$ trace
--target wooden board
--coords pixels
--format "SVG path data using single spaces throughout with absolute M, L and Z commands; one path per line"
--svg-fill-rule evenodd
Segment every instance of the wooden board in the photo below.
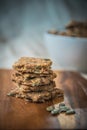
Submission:
M 76 114 L 74 115 L 67 116 L 63 113 L 59 115 L 55 116 L 53 116 L 48 112 L 46 111 L 46 107 L 47 107 L 49 103 L 36 104 L 32 103 L 26 103 L 24 100 L 12 97 L 9 97 L 5 95 L 14 87 L 11 81 L 10 76 L 10 70 L 0 70 L 0 130 L 2 129 L 7 130 L 7 129 L 14 130 L 40 129 L 59 129 L 57 128 L 66 129 L 76 129 L 81 128 L 79 129 L 87 128 L 87 80 L 80 76 L 80 74 L 75 72 L 60 71 L 56 71 L 57 75 L 56 82 L 57 87 L 62 88 L 64 91 L 65 98 L 64 101 L 68 106 L 70 106 L 76 110 Z

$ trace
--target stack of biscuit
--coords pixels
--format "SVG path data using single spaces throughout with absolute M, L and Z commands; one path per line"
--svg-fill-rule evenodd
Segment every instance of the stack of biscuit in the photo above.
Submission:
M 21 57 L 15 64 L 14 62 L 12 76 L 12 81 L 15 83 L 16 89 L 12 90 L 9 94 L 9 95 L 14 96 L 25 99 L 28 101 L 35 102 L 43 102 L 59 98 L 59 97 L 63 97 L 63 91 L 57 88 L 56 89 L 55 81 L 54 83 L 53 79 L 56 78 L 56 74 L 51 70 L 52 61 L 49 59 L 32 58 L 26 57 Z

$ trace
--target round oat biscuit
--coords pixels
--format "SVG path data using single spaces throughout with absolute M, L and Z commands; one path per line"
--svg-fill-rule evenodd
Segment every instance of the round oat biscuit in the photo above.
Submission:
M 39 58 L 27 57 L 21 57 L 18 61 L 14 63 L 13 68 L 18 71 L 24 72 L 28 72 L 41 73 L 49 73 L 49 72 L 51 68 L 50 65 L 51 67 L 52 61 L 49 59 L 43 59 Z
M 32 73 L 26 72 L 28 73 L 24 72 L 21 72 L 13 70 L 12 72 L 12 76 L 16 77 L 21 76 L 26 80 L 27 79 L 38 78 L 43 77 L 53 79 L 57 77 L 57 75 L 52 71 L 51 70 L 49 74 L 42 74 L 44 73 L 38 74 Z
M 26 93 L 31 92 L 36 92 L 47 91 L 51 91 L 55 88 L 53 87 L 56 87 L 55 82 L 52 82 L 48 85 L 38 86 L 34 86 L 34 87 L 20 84 L 19 86 L 19 84 L 15 84 L 20 90 L 21 91 Z
M 42 77 L 30 79 L 26 78 L 28 79 L 24 79 L 24 77 L 22 76 L 18 76 L 18 77 L 13 75 L 12 77 L 12 81 L 17 83 L 20 84 L 32 86 L 38 86 L 43 85 L 47 85 L 51 83 L 51 81 L 52 81 L 54 80 L 50 77 Z
M 57 88 L 55 88 L 50 92 L 46 91 L 42 92 L 36 92 L 38 93 L 35 92 L 25 93 L 17 90 L 13 92 L 15 93 L 14 97 L 15 96 L 19 98 L 27 99 L 28 101 L 38 103 L 42 103 L 48 101 L 54 100 L 58 98 L 65 96 L 64 95 L 62 90 Z M 17 92 L 16 93 L 16 91 L 17 91 Z

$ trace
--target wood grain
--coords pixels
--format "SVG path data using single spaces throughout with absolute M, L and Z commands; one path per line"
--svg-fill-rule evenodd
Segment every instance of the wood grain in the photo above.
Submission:
M 79 73 L 75 72 L 61 71 L 57 71 L 57 76 L 58 74 L 56 81 L 57 86 L 63 89 L 64 91 L 65 98 L 64 101 L 65 99 L 65 104 L 75 109 L 76 113 L 75 115 L 67 116 L 64 114 L 60 114 L 62 115 L 58 116 L 58 120 L 60 124 L 61 128 L 66 129 L 80 129 L 87 128 L 87 121 L 86 123 L 87 119 L 87 80 L 82 77 Z
M 2 69 L 4 70 L 0 70 L 0 130 L 2 129 L 7 130 L 9 129 L 12 130 L 12 129 L 17 130 L 26 129 L 24 130 L 31 129 L 59 129 L 57 128 L 66 129 L 75 129 L 82 128 L 80 129 L 87 128 L 86 120 L 87 122 L 87 80 L 82 77 L 81 76 L 79 73 L 74 72 L 60 71 L 56 71 L 57 75 L 58 75 L 56 79 L 55 79 L 57 87 L 61 88 L 64 90 L 65 100 L 64 98 L 66 105 L 67 105 L 75 109 L 76 113 L 75 115 L 67 116 L 63 113 L 57 116 L 53 116 L 48 112 L 46 111 L 46 107 L 51 104 L 50 102 L 48 103 L 37 104 L 31 103 L 26 103 L 24 100 L 12 97 L 8 97 L 6 94 L 10 91 L 10 89 L 14 88 L 14 87 L 11 81 L 10 76 L 11 71 L 10 70 L 6 70 Z

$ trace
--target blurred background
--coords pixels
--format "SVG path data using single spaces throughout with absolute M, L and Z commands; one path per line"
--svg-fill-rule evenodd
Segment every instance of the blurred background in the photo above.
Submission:
M 87 0 L 0 0 L 0 68 L 11 68 L 13 63 L 20 57 L 23 56 L 46 57 L 44 58 L 49 57 L 49 54 L 47 46 L 43 43 L 45 42 L 44 37 L 45 32 L 53 28 L 64 28 L 64 27 L 69 21 L 74 19 L 75 20 L 82 21 L 87 20 Z M 54 45 L 55 47 L 55 42 Z

